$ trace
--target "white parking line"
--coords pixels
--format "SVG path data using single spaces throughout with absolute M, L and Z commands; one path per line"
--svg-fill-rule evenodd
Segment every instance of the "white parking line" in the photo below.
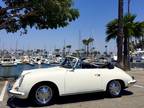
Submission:
M 134 87 L 144 88 L 144 86 L 138 85 L 134 85 Z
M 0 97 L 0 101 L 4 101 L 3 100 L 6 90 L 8 82 L 9 81 L 5 81 L 5 84 L 2 90 Z

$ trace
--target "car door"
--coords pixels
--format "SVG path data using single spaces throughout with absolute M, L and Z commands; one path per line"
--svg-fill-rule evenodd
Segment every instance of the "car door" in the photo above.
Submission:
M 67 70 L 65 78 L 65 93 L 68 94 L 79 93 L 84 92 L 88 92 L 97 91 L 101 90 L 101 74 L 99 70 L 100 69 L 75 69 L 73 70 Z

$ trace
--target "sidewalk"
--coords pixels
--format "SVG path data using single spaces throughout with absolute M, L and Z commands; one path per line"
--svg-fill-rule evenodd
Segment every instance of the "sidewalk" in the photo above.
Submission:
M 144 86 L 144 68 L 142 69 L 136 68 L 138 69 L 131 69 L 131 71 L 125 71 L 132 76 L 134 76 L 137 81 L 136 85 L 137 84 L 143 86 Z

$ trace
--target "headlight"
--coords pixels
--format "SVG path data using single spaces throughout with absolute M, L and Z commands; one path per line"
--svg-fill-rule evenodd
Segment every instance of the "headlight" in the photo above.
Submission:
M 30 73 L 27 73 L 29 72 L 22 74 L 21 73 L 20 77 L 18 77 L 17 81 L 16 79 L 16 84 L 14 84 L 18 87 L 20 87 L 23 81 L 25 76 Z
M 22 75 L 19 77 L 18 78 L 14 84 L 13 85 L 12 89 L 16 90 L 17 92 L 19 89 L 19 88 L 21 85 L 25 76 L 26 75 Z
M 19 81 L 17 82 L 19 82 L 18 85 L 20 87 L 23 81 L 25 75 L 23 75 L 18 78 Z

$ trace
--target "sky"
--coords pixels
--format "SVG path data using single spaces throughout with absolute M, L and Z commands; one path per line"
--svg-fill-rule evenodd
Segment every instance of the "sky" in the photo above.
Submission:
M 76 20 L 70 23 L 67 27 L 63 28 L 60 28 L 56 30 L 49 30 L 51 29 L 45 30 L 41 30 L 29 29 L 27 34 L 22 36 L 20 36 L 20 32 L 14 33 L 8 33 L 7 35 L 6 31 L 2 30 L 0 32 L 0 49 L 4 48 L 5 49 L 16 49 L 16 45 L 18 49 L 39 49 L 37 48 L 45 49 L 49 50 L 47 51 L 51 51 L 56 48 L 61 48 L 65 45 L 72 45 L 72 50 L 75 50 L 82 46 L 82 43 L 83 42 L 79 41 L 79 37 L 81 40 L 90 37 L 94 38 L 95 41 L 94 41 L 93 45 L 98 51 L 103 52 L 105 51 L 105 45 L 109 46 L 108 47 L 108 52 L 116 52 L 116 44 L 115 40 L 113 40 L 107 43 L 105 42 L 106 32 L 105 34 L 106 28 L 106 24 L 110 21 L 118 16 L 118 0 L 74 0 L 74 7 L 78 9 L 80 13 L 80 17 Z M 144 21 L 144 0 L 131 0 L 131 13 L 136 14 L 137 16 L 136 20 L 139 21 Z M 124 11 L 126 14 L 127 10 L 127 0 L 124 0 Z M 0 0 L 0 5 L 2 4 L 2 0 Z

